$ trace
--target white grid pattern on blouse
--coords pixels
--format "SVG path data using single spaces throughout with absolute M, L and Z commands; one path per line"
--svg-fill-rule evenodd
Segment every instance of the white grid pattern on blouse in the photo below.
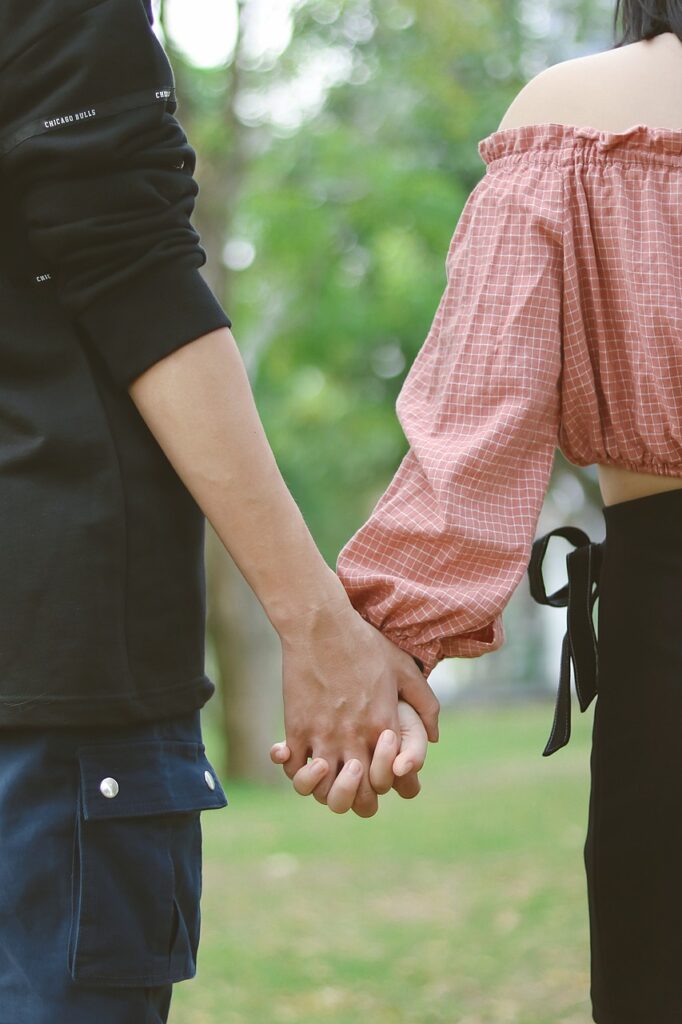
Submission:
M 638 125 L 619 134 L 551 123 L 497 131 L 478 144 L 488 171 L 467 198 L 446 257 L 447 283 L 425 341 L 404 381 L 395 407 L 410 448 L 370 516 L 339 553 L 336 569 L 355 608 L 394 642 L 423 661 L 426 675 L 443 656 L 474 657 L 497 649 L 506 641 L 501 613 L 527 570 L 530 553 L 557 446 L 577 466 L 604 461 L 668 475 L 682 475 L 682 133 Z

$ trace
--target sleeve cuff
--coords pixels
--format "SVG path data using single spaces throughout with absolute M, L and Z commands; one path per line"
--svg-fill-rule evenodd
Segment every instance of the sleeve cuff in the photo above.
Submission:
M 506 641 L 506 637 L 502 614 L 500 613 L 483 627 L 455 636 L 446 636 L 426 641 L 420 641 L 418 635 L 393 629 L 376 626 L 386 637 L 411 656 L 427 679 L 439 662 L 445 658 L 475 658 L 499 649 Z M 366 611 L 360 613 L 370 621 Z
M 190 341 L 221 327 L 231 327 L 232 323 L 213 292 L 197 268 L 166 265 L 155 268 L 96 299 L 90 306 L 76 314 L 76 321 L 86 333 L 87 339 L 99 353 L 115 381 L 127 388 L 133 380 L 156 362 Z

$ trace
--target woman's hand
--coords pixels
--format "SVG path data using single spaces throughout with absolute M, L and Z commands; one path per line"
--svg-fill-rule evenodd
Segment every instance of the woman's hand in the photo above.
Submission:
M 398 715 L 400 723 L 400 740 L 392 730 L 382 732 L 376 745 L 370 767 L 370 783 L 376 794 L 383 794 L 393 788 L 404 798 L 414 798 L 421 789 L 418 773 L 425 761 L 428 743 L 428 738 L 420 717 L 407 702 L 400 700 L 398 704 Z M 351 773 L 350 768 L 351 762 L 347 762 L 329 790 L 326 802 L 329 809 L 336 813 L 345 813 L 352 807 L 356 797 L 360 777 Z M 301 795 L 309 795 L 329 770 L 329 766 L 323 758 L 306 764 L 297 771 L 292 780 L 295 789 Z M 270 755 L 274 763 L 284 765 L 290 757 L 290 751 L 285 741 L 271 746 Z
M 347 762 L 358 761 L 357 787 L 351 808 L 360 816 L 370 817 L 378 810 L 378 798 L 369 778 L 369 767 L 379 736 L 387 729 L 402 735 L 397 702 L 401 698 L 413 707 L 423 722 L 429 741 L 437 742 L 439 702 L 412 657 L 393 643 L 355 611 L 344 592 L 342 600 L 333 598 L 296 621 L 295 628 L 281 632 L 285 739 L 291 755 L 282 766 L 290 779 L 306 764 L 309 756 L 325 760 L 330 767 L 312 788 L 312 796 L 324 804 L 339 772 Z M 353 772 L 354 765 L 349 763 L 346 772 Z

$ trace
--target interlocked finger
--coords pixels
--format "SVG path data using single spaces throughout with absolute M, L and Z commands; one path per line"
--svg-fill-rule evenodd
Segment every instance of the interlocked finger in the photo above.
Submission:
M 309 763 L 305 764 L 295 772 L 292 781 L 296 792 L 304 796 L 310 795 L 315 788 L 329 771 L 329 767 L 326 761 L 322 758 L 316 757 Z
M 357 790 L 356 796 L 352 806 L 353 811 L 360 817 L 370 817 L 377 813 L 378 809 L 378 796 L 371 786 L 369 778 L 370 762 L 369 754 L 367 754 L 365 760 L 361 759 L 363 766 L 363 770 Z
M 327 795 L 326 802 L 329 809 L 335 813 L 346 813 L 354 804 L 363 775 L 363 764 L 358 758 L 351 758 L 346 762 L 334 781 Z
M 375 747 L 369 771 L 369 779 L 372 789 L 378 794 L 382 795 L 388 792 L 392 787 L 394 780 L 393 763 L 399 751 L 399 738 L 393 730 L 387 729 L 382 732 Z
M 393 787 L 400 796 L 405 799 L 410 799 L 416 797 L 419 793 L 421 789 L 421 784 L 416 771 L 413 771 L 404 776 L 396 776 Z

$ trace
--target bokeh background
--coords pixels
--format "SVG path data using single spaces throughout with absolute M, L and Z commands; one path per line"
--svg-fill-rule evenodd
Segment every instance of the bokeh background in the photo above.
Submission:
M 154 27 L 174 66 L 180 121 L 197 153 L 195 224 L 208 254 L 204 274 L 230 315 L 265 427 L 286 480 L 329 564 L 371 511 L 407 449 L 393 406 L 402 381 L 427 333 L 445 283 L 445 253 L 465 200 L 485 170 L 476 143 L 496 129 L 509 103 L 528 79 L 548 65 L 613 45 L 611 0 L 156 0 Z M 269 757 L 270 744 L 283 737 L 279 642 L 258 602 L 207 524 L 208 670 L 218 690 L 202 714 L 208 750 L 229 798 L 228 809 L 203 815 L 205 861 L 202 940 L 197 978 L 175 987 L 171 1024 L 579 1024 L 589 1021 L 589 941 L 583 857 L 587 812 L 592 707 L 581 716 L 574 696 L 572 741 L 549 759 L 540 756 L 552 723 L 565 611 L 536 605 L 525 577 L 504 612 L 507 644 L 486 657 L 443 661 L 429 678 L 442 703 L 440 743 L 430 746 L 419 797 L 409 802 L 387 793 L 375 817 L 335 816 L 312 798 L 302 799 Z M 596 469 L 574 467 L 557 451 L 538 533 L 570 521 L 600 541 L 604 532 Z M 564 584 L 567 542 L 554 538 L 544 563 L 548 591 Z

